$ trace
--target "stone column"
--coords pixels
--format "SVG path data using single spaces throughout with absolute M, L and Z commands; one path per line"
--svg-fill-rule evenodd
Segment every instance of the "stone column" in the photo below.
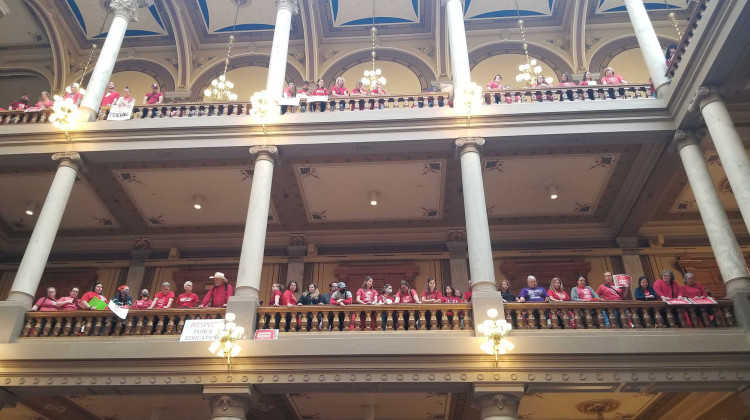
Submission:
M 714 254 L 727 290 L 727 297 L 733 300 L 736 320 L 746 331 L 750 330 L 750 302 L 747 298 L 750 293 L 750 274 L 739 246 L 712 180 L 694 132 L 680 130 L 676 132 L 673 140 L 681 158 Z
M 110 7 L 114 15 L 112 22 L 86 89 L 86 93 L 80 105 L 80 119 L 91 121 L 96 120 L 100 106 L 114 67 L 129 23 L 138 21 L 138 15 L 137 8 L 149 6 L 147 0 L 110 0 Z
M 465 291 L 469 277 L 468 276 L 469 273 L 467 261 L 467 249 L 468 243 L 464 240 L 446 242 L 446 246 L 450 254 L 450 263 L 451 283 L 453 288 L 456 289 Z
M 142 238 L 135 241 L 135 249 L 130 251 L 131 259 L 129 266 L 125 283 L 131 287 L 131 296 L 140 296 L 140 291 L 145 288 L 148 288 L 148 285 L 144 285 L 146 271 L 145 262 L 151 255 L 150 242 L 148 239 Z
M 630 275 L 632 279 L 631 285 L 629 291 L 631 295 L 637 286 L 639 286 L 638 281 L 639 277 L 645 274 L 645 272 L 640 257 L 637 237 L 617 237 L 616 241 L 618 245 L 623 251 L 621 257 L 626 274 Z
M 18 336 L 23 325 L 24 313 L 30 309 L 44 270 L 80 166 L 80 155 L 76 152 L 65 152 L 52 155 L 52 159 L 60 163 L 51 185 L 12 285 L 6 302 L 0 302 L 0 319 L 4 320 L 0 325 L 0 342 L 9 342 Z
M 203 393 L 209 398 L 209 402 L 211 409 L 211 420 L 246 420 L 246 414 L 249 409 L 257 407 L 259 396 L 256 390 L 251 386 L 217 386 L 213 387 L 205 387 Z
M 665 54 L 660 44 L 642 0 L 624 0 L 638 43 L 658 95 L 661 94 L 671 80 L 666 76 L 667 70 Z
M 454 91 L 454 95 L 460 94 L 471 82 L 470 69 L 468 55 L 468 46 L 466 37 L 464 21 L 463 4 L 463 0 L 442 0 L 441 3 L 446 9 L 446 17 L 448 29 L 451 69 Z
M 717 89 L 703 86 L 698 89 L 696 99 L 691 105 L 695 110 L 695 105 L 699 107 L 719 156 L 746 226 L 750 231 L 750 161 L 745 147 L 734 125 L 723 99 Z
M 276 21 L 273 38 L 269 63 L 266 88 L 267 93 L 274 98 L 280 97 L 284 88 L 287 61 L 289 38 L 292 16 L 298 12 L 298 0 L 275 0 L 277 10 Z
M 236 323 L 244 327 L 249 332 L 253 330 L 256 324 L 259 291 L 263 260 L 270 202 L 273 172 L 278 153 L 277 147 L 272 145 L 262 145 L 250 147 L 250 154 L 256 156 L 246 223 L 241 252 L 235 294 L 229 301 L 227 311 L 236 313 Z
M 480 411 L 480 420 L 517 420 L 520 401 L 524 393 L 524 388 L 521 386 L 512 387 L 487 385 L 474 385 L 474 398 L 472 406 Z
M 465 137 L 456 140 L 457 151 L 460 156 L 467 242 L 468 248 L 470 273 L 472 284 L 472 302 L 475 325 L 481 324 L 487 317 L 486 313 L 488 309 L 493 308 L 497 309 L 501 318 L 504 318 L 501 298 L 496 285 L 484 190 L 480 151 L 485 142 L 484 138 L 476 137 Z
M 307 291 L 307 286 L 303 284 L 304 274 L 304 260 L 307 250 L 307 245 L 291 245 L 286 247 L 289 256 L 288 261 L 286 283 L 287 285 L 292 281 L 297 282 L 299 293 Z

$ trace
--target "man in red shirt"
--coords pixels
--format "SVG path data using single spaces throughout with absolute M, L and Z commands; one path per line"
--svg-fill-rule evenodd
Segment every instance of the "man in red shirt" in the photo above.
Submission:
M 226 307 L 229 297 L 233 296 L 233 289 L 222 272 L 216 272 L 214 275 L 209 277 L 215 281 L 215 284 L 211 288 L 204 298 L 202 303 L 198 308 L 211 307 Z
M 159 84 L 154 84 L 150 87 L 152 88 L 152 92 L 145 94 L 143 102 L 149 105 L 158 104 L 162 103 L 165 95 L 161 92 L 159 92 Z
M 174 292 L 170 291 L 171 286 L 169 282 L 164 282 L 162 285 L 162 291 L 155 294 L 153 301 L 149 309 L 166 309 L 170 308 L 174 300 Z
M 101 105 L 102 107 L 109 106 L 121 96 L 115 89 L 115 82 L 110 81 L 108 85 L 108 90 L 105 94 L 102 100 Z

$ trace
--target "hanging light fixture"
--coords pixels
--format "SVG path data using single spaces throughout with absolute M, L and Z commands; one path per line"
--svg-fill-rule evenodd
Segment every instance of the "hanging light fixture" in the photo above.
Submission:
M 536 59 L 531 59 L 528 53 L 528 47 L 525 35 L 525 27 L 524 22 L 521 18 L 519 9 L 518 0 L 515 0 L 515 7 L 517 12 L 518 24 L 521 33 L 522 43 L 526 63 L 519 66 L 520 73 L 516 76 L 516 81 L 530 87 L 535 83 L 537 78 L 542 72 L 542 67 L 538 63 Z M 552 82 L 551 78 L 548 77 L 544 79 L 548 84 Z
M 552 184 L 548 186 L 549 196 L 550 194 L 550 199 L 555 200 L 558 198 L 558 191 L 557 187 L 553 184 Z
M 228 80 L 226 76 L 230 59 L 231 50 L 235 39 L 235 33 L 239 10 L 240 6 L 248 0 L 234 0 L 237 5 L 234 21 L 228 43 L 227 56 L 226 54 L 224 71 L 222 75 L 212 81 L 210 87 L 204 90 L 204 95 L 209 98 L 215 101 L 225 102 L 228 101 L 236 101 L 238 96 L 230 91 L 234 88 L 234 84 Z
M 375 25 L 375 0 L 372 1 L 372 26 L 370 29 L 370 34 L 372 47 L 371 54 L 371 64 L 372 62 L 371 70 L 364 70 L 364 76 L 361 80 L 364 86 L 369 86 L 373 90 L 378 82 L 383 86 L 386 85 L 386 78 L 382 76 L 382 72 L 381 69 L 375 67 L 376 50 L 376 43 L 377 29 Z
M 31 216 L 35 215 L 39 210 L 39 204 L 33 201 L 29 201 L 29 202 L 26 207 L 25 214 Z
M 205 203 L 205 199 L 204 196 L 200 195 L 196 195 L 193 200 L 193 208 L 197 210 L 201 210 Z
M 209 347 L 209 351 L 218 356 L 226 359 L 228 368 L 231 368 L 231 358 L 237 356 L 241 350 L 241 347 L 235 342 L 244 336 L 244 328 L 235 324 L 235 313 L 226 313 L 225 318 L 225 323 L 216 335 L 215 340 Z
M 498 313 L 497 309 L 491 308 L 486 312 L 489 318 L 477 327 L 480 333 L 482 333 L 488 340 L 479 347 L 485 352 L 495 357 L 495 367 L 497 367 L 499 355 L 505 354 L 516 347 L 512 343 L 504 338 L 513 327 L 503 319 L 496 320 Z
M 373 206 L 377 206 L 378 202 L 379 195 L 377 191 L 371 191 L 369 195 L 370 199 L 370 205 Z
M 678 40 L 682 38 L 682 34 L 679 28 L 677 21 L 675 12 L 671 10 L 667 0 L 664 0 L 665 8 L 665 9 L 670 10 L 669 17 L 673 26 L 674 27 L 676 31 L 678 36 Z

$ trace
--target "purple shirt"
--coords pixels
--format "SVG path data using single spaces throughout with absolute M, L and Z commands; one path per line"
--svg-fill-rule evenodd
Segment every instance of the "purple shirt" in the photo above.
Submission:
M 524 298 L 528 302 L 544 302 L 548 295 L 546 291 L 543 287 L 529 288 L 528 287 L 522 289 L 519 295 L 519 298 Z

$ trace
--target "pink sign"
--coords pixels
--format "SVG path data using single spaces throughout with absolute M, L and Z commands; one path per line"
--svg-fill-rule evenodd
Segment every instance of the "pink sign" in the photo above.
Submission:
M 666 303 L 667 303 L 671 305 L 680 304 L 692 304 L 692 303 L 689 298 L 679 297 L 677 298 L 669 298 L 665 299 Z
M 717 303 L 713 298 L 709 297 L 696 297 L 689 299 L 695 304 L 715 304 Z
M 617 274 L 613 276 L 615 286 L 619 286 L 629 288 L 631 285 L 631 280 L 632 280 L 631 276 L 624 274 Z
M 260 329 L 256 330 L 254 338 L 256 340 L 274 340 L 278 339 L 279 329 Z

